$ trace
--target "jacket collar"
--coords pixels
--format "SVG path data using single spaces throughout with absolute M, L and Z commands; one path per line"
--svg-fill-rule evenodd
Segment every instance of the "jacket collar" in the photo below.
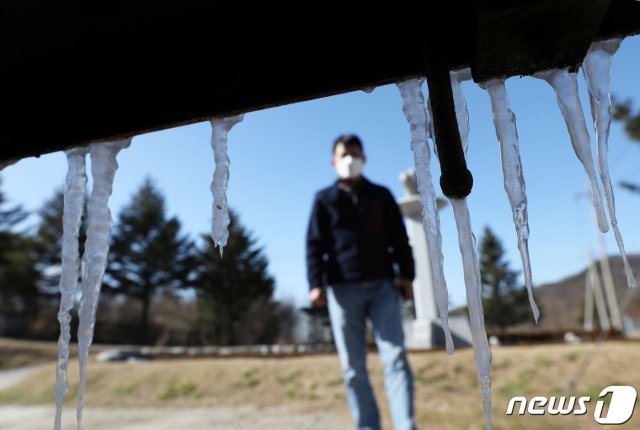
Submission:
M 363 189 L 368 188 L 371 183 L 366 177 L 362 175 L 360 180 L 351 187 L 351 190 L 354 190 L 358 191 Z M 335 188 L 336 188 L 340 190 L 344 190 L 344 188 L 340 187 L 340 179 L 336 179 L 334 183 Z

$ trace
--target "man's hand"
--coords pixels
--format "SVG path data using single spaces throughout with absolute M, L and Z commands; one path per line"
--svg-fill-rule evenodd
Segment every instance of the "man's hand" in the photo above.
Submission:
M 403 278 L 395 280 L 395 285 L 402 297 L 404 301 L 413 300 L 413 281 L 408 279 L 401 279 Z
M 326 290 L 322 287 L 314 287 L 310 292 L 309 296 L 311 301 L 313 305 L 319 308 L 325 307 L 327 304 Z

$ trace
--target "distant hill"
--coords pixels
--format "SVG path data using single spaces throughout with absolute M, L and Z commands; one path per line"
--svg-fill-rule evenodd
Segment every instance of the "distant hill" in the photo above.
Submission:
M 587 268 L 580 272 L 558 282 L 542 285 L 534 289 L 534 293 L 537 303 L 541 308 L 542 315 L 538 325 L 541 330 L 552 330 L 572 328 L 582 328 L 584 309 L 585 287 Z M 618 302 L 620 302 L 629 289 L 627 285 L 622 258 L 618 256 L 610 256 L 609 260 Z M 640 319 L 640 293 L 637 293 L 624 313 L 634 319 Z M 635 275 L 640 274 L 640 255 L 630 255 L 629 262 Z M 519 325 L 518 328 L 533 327 L 535 323 Z M 597 317 L 594 311 L 594 325 L 597 325 Z M 600 276 L 600 260 L 597 264 Z
M 551 331 L 574 329 L 582 329 L 583 323 L 585 287 L 587 267 L 581 271 L 557 282 L 540 285 L 534 288 L 534 296 L 541 311 L 541 318 L 537 326 L 533 321 L 508 328 L 507 331 L 528 331 L 532 330 Z M 609 261 L 619 304 L 628 289 L 622 259 L 618 256 L 610 256 Z M 640 290 L 633 299 L 624 314 L 636 320 L 640 320 Z M 640 255 L 630 255 L 628 259 L 633 271 L 636 276 L 640 274 Z M 466 311 L 466 306 L 451 311 L 452 316 Z M 594 326 L 598 327 L 598 319 L 594 306 Z M 598 269 L 600 274 L 600 262 L 597 261 Z

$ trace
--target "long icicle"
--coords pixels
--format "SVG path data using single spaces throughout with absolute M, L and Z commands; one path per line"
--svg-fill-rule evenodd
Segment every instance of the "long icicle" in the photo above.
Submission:
M 468 140 L 470 131 L 469 120 L 469 115 L 466 100 L 462 93 L 461 83 L 464 81 L 471 80 L 472 78 L 470 67 L 450 72 L 452 90 L 454 98 L 456 115 L 465 158 L 468 150 Z
M 80 270 L 79 245 L 79 237 L 81 222 L 84 206 L 85 191 L 87 179 L 86 170 L 86 155 L 88 151 L 86 148 L 77 148 L 66 151 L 68 168 L 64 193 L 63 232 L 61 253 L 62 263 L 62 268 L 59 287 L 61 297 L 58 315 L 58 320 L 60 324 L 60 334 L 58 342 L 58 357 L 56 369 L 56 379 L 54 390 L 56 409 L 54 425 L 54 430 L 61 430 L 61 415 L 64 398 L 69 389 L 67 377 L 69 362 L 69 345 L 71 337 L 70 327 L 71 317 L 70 312 L 73 308 Z
M 596 213 L 599 229 L 603 232 L 608 232 L 608 223 L 605 215 L 600 191 L 594 166 L 589 136 L 578 92 L 577 73 L 570 73 L 567 68 L 558 70 L 551 70 L 534 74 L 537 78 L 545 80 L 555 89 L 557 101 L 567 126 L 573 148 L 579 160 L 582 164 L 587 174 L 590 183 L 593 205 Z
M 212 230 L 211 235 L 215 246 L 219 247 L 220 254 L 222 257 L 224 245 L 225 247 L 229 236 L 228 227 L 230 221 L 227 203 L 227 198 L 226 194 L 229 177 L 229 167 L 230 161 L 227 152 L 227 136 L 232 127 L 243 119 L 244 114 L 238 115 L 226 118 L 215 118 L 211 120 L 212 131 L 211 144 L 214 154 L 215 168 L 212 182 L 210 188 L 213 196 L 212 213 Z
M 460 199 L 450 198 L 455 217 L 459 243 L 462 258 L 468 308 L 469 312 L 474 354 L 482 395 L 486 430 L 493 430 L 492 413 L 492 401 L 490 372 L 492 357 L 485 329 L 482 302 L 482 294 L 481 279 L 476 251 L 476 242 L 471 226 L 471 222 L 466 198 Z M 466 102 L 460 85 L 461 81 L 469 79 L 471 73 L 466 70 L 451 72 L 451 81 L 454 101 L 462 143 L 465 154 L 468 147 L 469 123 Z
M 414 156 L 418 188 L 422 210 L 423 228 L 425 233 L 430 259 L 430 264 L 437 307 L 445 337 L 447 352 L 452 355 L 454 349 L 453 342 L 448 323 L 448 292 L 443 267 L 442 241 L 440 229 L 440 222 L 435 191 L 430 170 L 430 152 L 427 141 L 430 119 L 425 108 L 425 102 L 421 87 L 422 79 L 412 79 L 398 84 L 403 103 L 403 110 L 410 126 L 411 138 L 411 146 Z
M 610 86 L 612 58 L 621 44 L 622 39 L 613 39 L 594 43 L 585 58 L 582 67 L 587 84 L 590 97 L 591 112 L 595 129 L 598 154 L 598 162 L 600 177 L 608 209 L 610 221 L 625 268 L 628 286 L 636 289 L 637 283 L 628 261 L 622 237 L 618 225 L 615 207 L 615 200 L 608 167 L 608 142 L 611 120 L 611 107 Z
M 481 386 L 485 420 L 487 430 L 491 430 L 493 426 L 492 421 L 492 401 L 490 371 L 492 359 L 484 324 L 484 317 L 482 303 L 481 279 L 476 252 L 476 240 L 471 228 L 471 221 L 466 198 L 462 199 L 450 199 L 454 214 L 458 235 L 459 245 L 462 257 L 467 301 L 470 319 L 474 357 L 478 372 L 479 381 Z
M 103 276 L 106 269 L 109 246 L 109 241 L 112 229 L 112 219 L 108 204 L 109 198 L 112 192 L 113 180 L 118 166 L 116 158 L 119 151 L 130 146 L 131 138 L 124 140 L 93 144 L 89 147 L 91 158 L 91 170 L 93 182 L 93 186 L 87 207 L 88 224 L 83 261 L 82 280 L 83 290 L 79 308 L 78 349 L 80 376 L 78 395 L 77 411 L 78 429 L 82 430 L 82 421 L 84 402 L 84 388 L 86 384 L 88 354 L 93 338 L 96 314 Z
M 540 313 L 533 296 L 532 275 L 528 244 L 529 231 L 526 188 L 521 161 L 515 115 L 510 108 L 506 87 L 503 79 L 495 79 L 484 83 L 490 97 L 493 114 L 493 120 L 500 147 L 504 187 L 510 203 L 518 239 L 518 247 L 521 257 L 525 281 L 530 304 L 536 323 L 539 319 Z

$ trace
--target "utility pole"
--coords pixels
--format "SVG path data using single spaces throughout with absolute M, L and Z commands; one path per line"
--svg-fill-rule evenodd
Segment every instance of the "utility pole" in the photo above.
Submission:
M 584 320 L 583 327 L 586 332 L 593 332 L 593 318 L 594 296 L 594 291 L 592 285 L 590 281 L 590 274 L 591 270 L 589 269 L 585 278 L 585 297 Z
M 601 330 L 609 331 L 611 327 L 607 314 L 607 310 L 599 275 L 590 251 L 589 252 L 589 268 L 587 274 L 587 283 L 590 284 L 591 290 L 593 291 Z
M 611 325 L 615 330 L 620 331 L 622 330 L 622 322 L 615 290 L 613 278 L 610 267 L 609 258 L 606 249 L 606 245 L 604 235 L 598 226 L 595 213 L 595 209 L 591 206 L 592 223 L 599 247 L 600 255 L 600 266 L 604 283 L 604 290 L 609 311 Z
M 622 322 L 613 279 L 610 267 L 610 262 L 606 250 L 604 235 L 600 230 L 597 230 L 598 241 L 599 243 L 601 262 L 601 268 L 604 285 L 604 289 L 609 309 L 611 324 L 614 329 L 618 331 L 622 331 Z

